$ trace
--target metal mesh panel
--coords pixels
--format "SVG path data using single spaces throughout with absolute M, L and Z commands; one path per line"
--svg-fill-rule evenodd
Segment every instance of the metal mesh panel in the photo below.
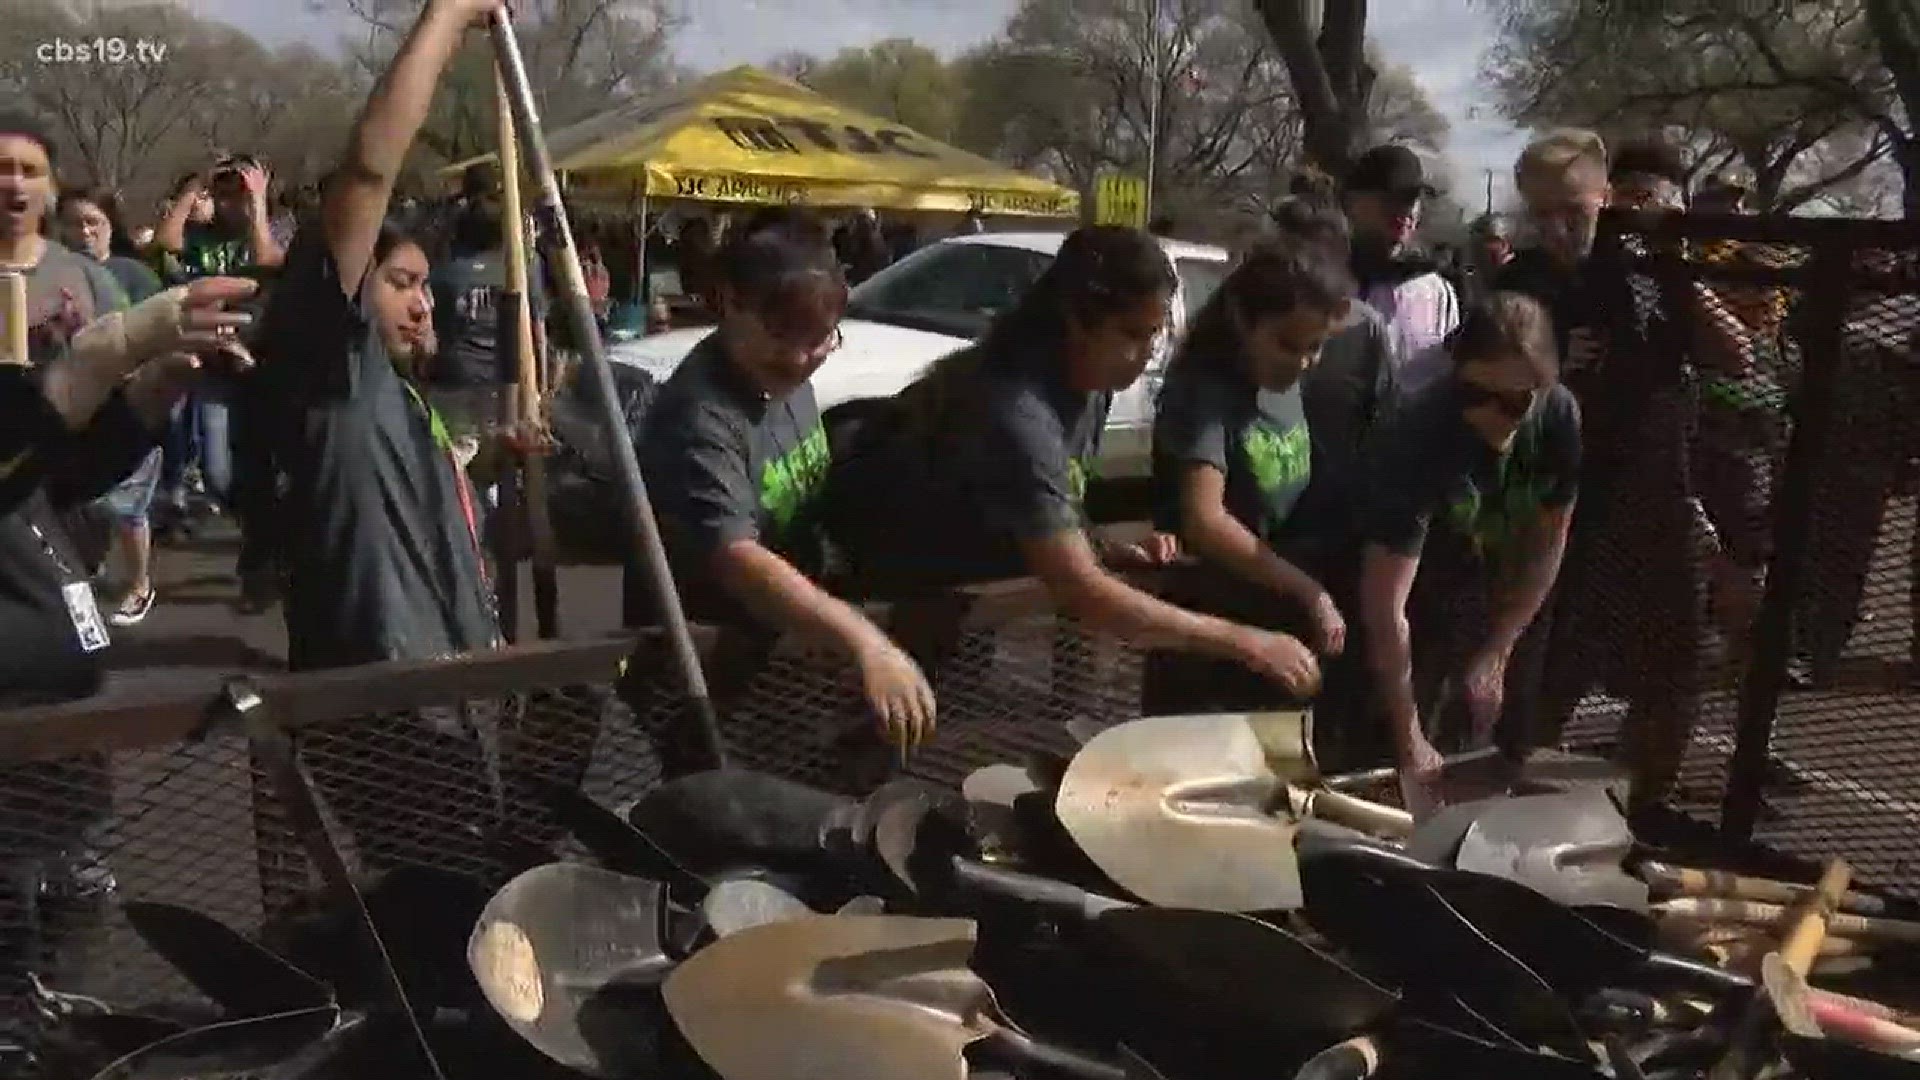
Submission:
M 1759 841 L 1807 856 L 1846 854 L 1863 880 L 1893 885 L 1920 896 L 1920 851 L 1913 839 L 1920 822 L 1920 794 L 1910 764 L 1920 729 L 1920 700 L 1914 696 L 1914 564 L 1917 534 L 1910 465 L 1914 450 L 1914 349 L 1920 324 L 1920 294 L 1884 279 L 1912 268 L 1913 254 L 1866 247 L 1851 252 L 1852 270 L 1869 277 L 1837 306 L 1841 325 L 1822 328 L 1828 349 L 1808 352 L 1807 365 L 1823 364 L 1832 392 L 1823 445 L 1807 448 L 1810 495 L 1806 572 L 1792 602 L 1793 632 L 1787 684 L 1773 727 L 1771 751 L 1778 762 L 1755 833 Z

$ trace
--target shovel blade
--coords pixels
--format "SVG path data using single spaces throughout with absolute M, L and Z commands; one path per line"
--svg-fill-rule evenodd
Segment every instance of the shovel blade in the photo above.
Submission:
M 1266 1028 L 1300 1041 L 1337 1041 L 1368 1029 L 1399 1001 L 1397 995 L 1371 981 L 1342 962 L 1276 926 L 1239 914 L 1162 908 L 1137 908 L 1106 912 L 1096 925 L 1120 947 L 1122 956 L 1150 972 L 1152 990 L 1163 999 L 1181 1001 L 1225 1028 L 1244 1033 Z
M 124 905 L 124 914 L 139 936 L 198 989 L 233 1017 L 267 1016 L 321 1008 L 333 1005 L 335 996 L 325 985 L 279 956 L 213 918 L 187 908 L 161 903 L 131 902 Z
M 1644 912 L 1649 902 L 1648 886 L 1623 868 L 1636 840 L 1624 817 L 1604 789 L 1587 787 L 1556 794 L 1526 796 L 1486 803 L 1461 839 L 1454 863 L 1459 869 L 1501 877 L 1520 883 L 1564 904 L 1580 907 L 1612 907 Z
M 1306 730 L 1305 714 L 1226 714 L 1222 715 L 1147 718 L 1110 728 L 1093 737 L 1069 765 L 1056 798 L 1057 817 L 1073 839 L 1109 878 L 1144 901 L 1161 906 L 1237 912 L 1290 910 L 1301 906 L 1301 889 L 1293 850 L 1294 824 L 1266 812 L 1282 798 L 1288 779 L 1313 773 L 1310 755 L 1285 756 L 1274 748 L 1306 741 L 1286 738 L 1282 729 Z
M 703 899 L 700 906 L 703 917 L 716 936 L 724 937 L 770 923 L 811 914 L 812 910 L 798 898 L 768 882 L 753 878 L 736 878 L 716 883 Z
M 340 1020 L 339 1010 L 329 1006 L 245 1018 L 204 1026 L 175 1034 L 120 1058 L 96 1074 L 93 1080 L 181 1080 L 212 1075 L 227 1075 L 265 1070 L 289 1061 L 333 1031 Z
M 666 889 L 658 883 L 589 866 L 561 863 L 530 870 L 507 884 L 485 907 L 468 942 L 468 962 L 489 1003 L 517 1033 L 554 1061 L 594 1076 L 614 1077 L 652 1066 L 657 1054 L 657 987 L 672 965 L 661 940 Z
M 627 820 L 667 851 L 678 864 L 698 875 L 744 866 L 782 870 L 817 871 L 824 859 L 820 839 L 828 823 L 855 805 L 853 800 L 770 775 L 737 769 L 722 769 L 688 775 L 664 783 L 635 803 Z
M 977 929 L 970 920 L 859 915 L 815 916 L 762 925 L 715 942 L 684 962 L 666 981 L 663 994 L 670 1014 L 691 1047 L 726 1080 L 966 1080 L 965 1047 L 993 1033 L 995 1008 L 990 990 L 968 967 Z

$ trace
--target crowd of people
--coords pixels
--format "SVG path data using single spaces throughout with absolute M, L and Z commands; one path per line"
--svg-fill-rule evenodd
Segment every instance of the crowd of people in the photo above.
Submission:
M 1590 132 L 1558 131 L 1528 146 L 1514 172 L 1534 242 L 1517 251 L 1504 219 L 1476 222 L 1471 273 L 1448 273 L 1412 246 L 1430 188 L 1417 155 L 1391 144 L 1364 153 L 1336 190 L 1291 195 L 1199 313 L 1168 363 L 1153 430 L 1154 531 L 1122 542 L 1090 526 L 1083 506 L 1111 396 L 1140 379 L 1167 329 L 1177 278 L 1155 234 L 1117 226 L 1083 227 L 989 333 L 845 425 L 823 419 L 809 380 L 835 353 L 850 285 L 890 257 L 878 221 L 859 213 L 838 236 L 808 210 L 768 208 L 713 234 L 691 223 L 678 242 L 718 325 L 657 391 L 636 446 L 685 599 L 694 616 L 777 632 L 805 629 L 839 644 L 886 739 L 911 748 L 937 724 L 936 655 L 909 650 L 851 602 L 1016 575 L 1036 577 L 1066 615 L 1154 651 L 1143 708 L 1186 713 L 1314 700 L 1337 754 L 1394 761 L 1417 799 L 1449 748 L 1497 741 L 1514 759 L 1551 742 L 1576 701 L 1598 683 L 1629 700 L 1626 745 L 1637 809 L 1670 793 L 1701 680 L 1693 537 L 1712 537 L 1716 611 L 1730 640 L 1742 643 L 1761 561 L 1767 452 L 1758 436 L 1697 471 L 1683 452 L 1694 408 L 1739 410 L 1777 312 L 1699 284 L 1651 306 L 1629 295 L 1594 248 L 1603 206 L 1683 207 L 1685 171 L 1673 149 L 1651 139 L 1611 148 Z M 151 510 L 183 504 L 192 480 L 241 519 L 246 597 L 283 603 L 293 669 L 456 655 L 502 644 L 486 544 L 487 478 L 474 465 L 498 371 L 497 311 L 507 297 L 501 210 L 488 184 L 470 183 L 446 228 L 394 210 L 396 180 L 462 35 L 501 0 L 429 0 L 355 125 L 343 159 L 294 218 L 271 212 L 265 166 L 236 156 L 181 181 L 148 242 L 128 233 L 111 193 L 56 188 L 54 143 L 31 117 L 0 118 L 0 263 L 28 274 L 34 362 L 0 369 L 1 698 L 8 706 L 90 693 L 113 629 L 137 622 L 153 607 Z M 104 505 L 123 567 L 101 617 L 71 511 Z M 1116 571 L 1193 558 L 1230 584 L 1211 597 L 1155 596 Z M 1608 586 L 1580 567 L 1621 549 L 1635 552 L 1638 604 L 1550 603 Z M 538 326 L 548 291 L 537 275 L 529 292 Z M 1598 657 L 1592 642 L 1631 643 Z

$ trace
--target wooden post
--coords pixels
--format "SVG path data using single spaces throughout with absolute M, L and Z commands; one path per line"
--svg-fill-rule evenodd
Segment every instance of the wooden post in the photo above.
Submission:
M 517 389 L 503 397 L 504 416 L 509 426 L 528 432 L 544 430 L 544 390 L 535 351 L 529 292 L 530 281 L 518 151 L 512 113 L 504 79 L 496 64 L 495 79 L 499 132 L 498 143 L 502 185 L 502 217 L 507 259 L 508 293 L 518 305 L 518 340 L 511 344 L 518 361 Z M 521 494 L 530 536 L 536 621 L 540 638 L 553 638 L 559 635 L 554 537 L 549 512 L 543 456 L 537 447 L 530 447 L 520 456 Z

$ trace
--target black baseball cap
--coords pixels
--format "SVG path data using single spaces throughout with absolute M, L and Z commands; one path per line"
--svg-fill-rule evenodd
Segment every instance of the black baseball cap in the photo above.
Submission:
M 1430 197 L 1438 192 L 1425 180 L 1423 162 L 1413 150 L 1401 144 L 1387 144 L 1372 148 L 1361 155 L 1347 175 L 1345 187 L 1349 193 L 1373 193 L 1412 198 Z

